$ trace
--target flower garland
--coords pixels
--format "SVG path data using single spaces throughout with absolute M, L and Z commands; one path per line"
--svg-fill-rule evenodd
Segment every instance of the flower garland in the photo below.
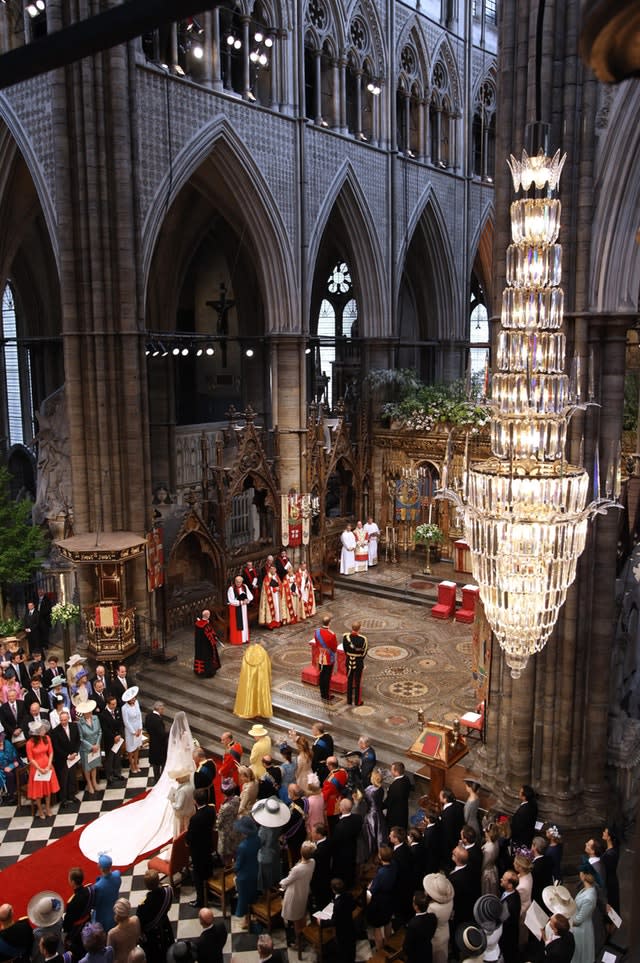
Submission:
M 51 621 L 53 625 L 57 624 L 66 625 L 72 622 L 78 621 L 80 617 L 80 606 L 72 602 L 58 602 L 52 607 L 51 614 Z

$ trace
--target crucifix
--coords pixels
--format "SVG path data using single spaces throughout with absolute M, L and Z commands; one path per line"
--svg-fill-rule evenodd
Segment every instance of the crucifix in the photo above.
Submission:
M 227 362 L 227 343 L 226 338 L 229 332 L 228 319 L 229 312 L 235 305 L 235 299 L 228 299 L 226 284 L 223 282 L 220 283 L 220 296 L 218 300 L 207 300 L 205 304 L 217 312 L 217 335 L 222 337 L 221 346 L 222 366 L 226 368 Z

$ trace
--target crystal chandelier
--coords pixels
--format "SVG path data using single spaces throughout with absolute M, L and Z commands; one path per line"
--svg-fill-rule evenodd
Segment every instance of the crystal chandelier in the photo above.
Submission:
M 562 330 L 561 245 L 557 243 L 562 202 L 556 196 L 566 155 L 549 157 L 542 149 L 533 157 L 523 151 L 521 161 L 511 156 L 509 163 L 516 194 L 523 194 L 511 204 L 511 243 L 507 249 L 506 268 L 507 286 L 504 290 L 495 371 L 492 379 L 490 408 L 492 457 L 471 467 L 467 463 L 462 494 L 446 487 L 447 465 L 443 471 L 443 489 L 437 494 L 453 501 L 463 518 L 466 542 L 470 545 L 473 575 L 478 583 L 488 621 L 506 655 L 513 679 L 519 677 L 530 656 L 543 648 L 554 627 L 569 588 L 575 579 L 577 562 L 585 546 L 589 518 L 617 505 L 618 479 L 613 456 L 609 465 L 605 497 L 601 497 L 597 450 L 594 465 L 594 498 L 588 505 L 589 477 L 583 467 L 570 464 L 564 459 L 568 423 L 575 409 L 586 407 L 581 401 L 580 372 L 577 358 L 572 380 L 565 372 L 565 336 Z

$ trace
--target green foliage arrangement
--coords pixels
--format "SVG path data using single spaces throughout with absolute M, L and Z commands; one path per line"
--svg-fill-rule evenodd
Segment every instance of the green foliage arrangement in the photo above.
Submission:
M 440 427 L 444 428 L 457 427 L 465 428 L 475 433 L 491 420 L 487 407 L 468 400 L 464 381 L 460 380 L 446 385 L 427 385 L 407 379 L 403 383 L 402 396 L 397 400 L 382 403 L 381 414 L 383 421 L 390 423 L 394 422 L 404 429 L 420 431 L 430 431 Z
M 16 618 L 7 618 L 9 619 L 0 620 L 0 637 L 13 636 L 17 634 L 22 628 L 22 623 L 20 619 Z

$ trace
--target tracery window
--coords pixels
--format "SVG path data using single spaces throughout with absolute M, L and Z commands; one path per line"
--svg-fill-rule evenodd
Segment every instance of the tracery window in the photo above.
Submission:
M 314 378 L 315 384 L 315 395 L 318 400 L 325 400 L 332 407 L 343 386 L 340 377 L 336 378 L 341 366 L 351 364 L 353 351 L 348 339 L 355 336 L 357 329 L 358 311 L 357 302 L 353 295 L 353 286 L 350 268 L 345 261 L 337 261 L 327 279 L 325 294 L 320 306 L 317 322 L 317 343 Z
M 424 107 L 418 57 L 415 49 L 412 44 L 404 44 L 400 56 L 400 71 L 396 96 L 396 121 L 397 127 L 396 136 L 398 150 L 412 157 L 422 157 L 426 154 L 424 135 Z
M 469 307 L 469 358 L 472 386 L 474 394 L 486 394 L 489 365 L 489 356 L 490 344 L 488 312 L 482 287 L 474 274 L 472 281 L 472 286 Z
M 431 161 L 436 166 L 447 169 L 455 166 L 455 130 L 456 112 L 452 96 L 450 80 L 446 66 L 442 60 L 437 60 L 432 71 L 432 92 L 430 101 L 429 120 L 431 155 Z
M 18 326 L 16 301 L 12 285 L 6 284 L 3 294 L 1 323 L 3 344 L 3 359 L 5 378 L 5 396 L 6 420 L 9 445 L 24 444 L 25 426 L 29 427 L 32 423 L 32 384 L 29 351 L 20 347 L 18 340 Z
M 485 80 L 480 86 L 475 100 L 472 127 L 472 171 L 473 175 L 489 181 L 493 180 L 495 172 L 495 121 L 496 99 L 495 86 L 491 80 Z

